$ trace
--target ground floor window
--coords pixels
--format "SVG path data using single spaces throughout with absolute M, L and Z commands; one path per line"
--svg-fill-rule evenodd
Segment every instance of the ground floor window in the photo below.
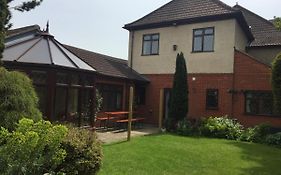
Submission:
M 99 91 L 103 99 L 102 107 L 102 111 L 117 111 L 122 109 L 122 97 L 123 91 L 122 93 L 123 86 L 114 85 L 104 84 L 101 84 L 97 85 Z
M 246 114 L 259 115 L 272 115 L 273 113 L 273 96 L 271 91 L 247 91 L 245 94 L 245 112 Z
M 210 110 L 214 110 L 218 109 L 218 99 L 219 93 L 218 89 L 207 89 L 206 92 L 206 109 Z

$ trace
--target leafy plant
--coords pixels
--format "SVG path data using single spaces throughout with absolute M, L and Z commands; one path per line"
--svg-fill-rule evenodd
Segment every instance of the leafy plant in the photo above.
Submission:
M 211 137 L 222 138 L 231 139 L 235 139 L 239 138 L 243 130 L 243 126 L 233 119 L 227 118 L 227 116 L 223 117 L 210 117 L 203 120 L 201 125 L 200 127 L 200 131 L 202 135 Z
M 272 64 L 272 76 L 271 81 L 273 94 L 274 100 L 274 112 L 278 114 L 281 114 L 281 54 L 279 54 L 274 60 Z
M 24 174 L 34 175 L 55 172 L 57 166 L 61 164 L 66 155 L 65 150 L 61 148 L 61 143 L 65 136 L 67 132 L 67 128 L 61 125 L 53 125 L 48 121 L 40 121 L 35 123 L 32 119 L 21 119 L 15 131 L 10 132 L 6 129 L 2 127 L 0 131 L 0 174 L 9 174 L 26 175 Z
M 266 142 L 265 140 L 267 136 L 271 133 L 271 126 L 267 124 L 261 124 L 251 128 L 247 128 L 241 135 L 240 140 L 244 141 L 260 143 L 264 143 Z
M 22 118 L 30 118 L 36 121 L 42 120 L 42 115 L 38 108 L 38 98 L 31 81 L 27 76 L 19 72 L 14 71 L 10 72 L 3 68 L 0 68 L 0 108 L 0 126 L 12 131 L 15 127 L 17 122 Z
M 92 175 L 97 173 L 100 168 L 101 164 L 102 155 L 100 142 L 97 139 L 97 137 L 94 132 L 90 132 L 92 131 L 71 127 L 73 128 L 69 128 L 69 131 L 66 137 L 63 142 L 62 147 L 66 150 L 67 154 L 65 159 L 58 169 L 60 170 L 58 171 L 68 174 L 83 174 Z
M 272 145 L 277 145 L 275 146 L 281 147 L 281 132 L 279 132 L 277 133 L 268 135 L 266 138 L 266 143 Z
M 177 134 L 188 136 L 194 134 L 193 131 L 193 127 L 190 122 L 186 119 L 182 119 L 184 120 L 178 122 L 177 125 L 176 130 Z

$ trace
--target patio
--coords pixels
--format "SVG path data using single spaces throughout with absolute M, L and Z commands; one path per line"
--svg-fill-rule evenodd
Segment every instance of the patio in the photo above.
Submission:
M 97 133 L 99 140 L 103 143 L 111 143 L 115 142 L 126 141 L 127 139 L 127 130 L 123 129 L 115 130 L 111 130 L 97 129 L 96 133 Z M 158 127 L 150 125 L 145 125 L 141 128 L 137 128 L 132 130 L 131 133 L 131 137 L 143 136 L 148 135 L 156 134 L 160 132 Z

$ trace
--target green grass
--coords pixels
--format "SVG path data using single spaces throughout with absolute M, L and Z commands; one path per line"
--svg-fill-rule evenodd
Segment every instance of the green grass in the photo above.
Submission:
M 156 175 L 212 175 L 281 175 L 281 149 L 258 144 L 240 142 L 216 139 L 200 138 L 195 138 L 176 136 L 167 134 L 134 138 L 131 142 L 125 142 L 112 144 L 103 146 L 104 155 L 102 168 L 99 175 Z

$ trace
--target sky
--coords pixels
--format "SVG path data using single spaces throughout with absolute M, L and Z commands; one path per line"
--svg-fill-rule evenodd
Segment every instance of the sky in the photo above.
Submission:
M 129 32 L 122 28 L 125 24 L 130 23 L 142 17 L 170 1 L 171 0 L 88 0 L 44 0 L 40 6 L 29 12 L 24 12 L 24 13 L 13 11 L 12 12 L 13 17 L 11 21 L 14 28 L 37 24 L 42 28 L 45 28 L 47 22 L 49 19 L 50 27 L 50 33 L 55 36 L 56 39 L 62 43 L 118 58 L 127 59 L 128 55 L 128 40 Z M 267 19 L 271 19 L 275 16 L 281 16 L 280 8 L 281 4 L 281 0 L 221 0 L 232 7 L 238 2 L 238 4 L 250 10 Z M 17 4 L 23 0 L 15 0 L 12 6 Z

